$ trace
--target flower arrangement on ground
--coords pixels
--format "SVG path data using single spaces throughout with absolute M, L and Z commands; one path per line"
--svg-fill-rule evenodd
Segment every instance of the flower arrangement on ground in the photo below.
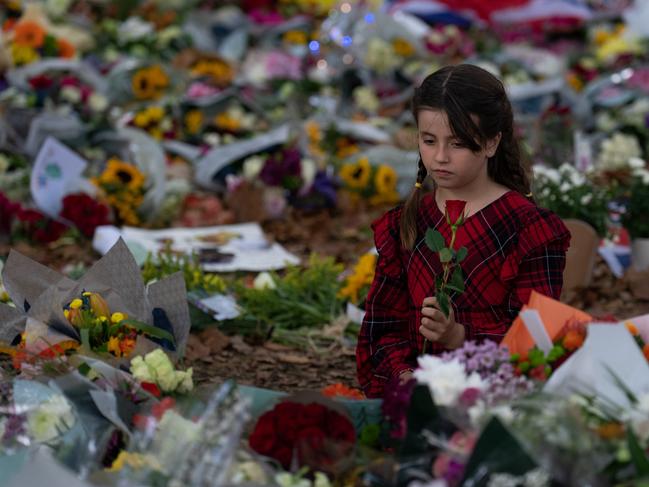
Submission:
M 52 57 L 71 58 L 75 56 L 75 48 L 72 44 L 62 37 L 57 37 L 48 32 L 41 24 L 33 20 L 24 19 L 19 21 L 13 25 L 9 32 L 9 48 L 13 64 L 18 67 L 25 65 L 46 57 Z
M 118 224 L 136 225 L 141 221 L 137 211 L 143 201 L 144 197 L 146 178 L 144 174 L 135 166 L 114 157 L 109 159 L 103 172 L 91 181 L 103 192 L 107 202 L 115 210 L 115 219 Z
M 396 203 L 401 199 L 396 189 L 397 181 L 397 175 L 395 171 L 392 167 L 385 165 L 373 166 L 366 157 L 360 157 L 356 162 L 343 164 L 339 171 L 339 175 L 346 190 L 357 197 L 368 201 L 370 205 L 391 205 Z

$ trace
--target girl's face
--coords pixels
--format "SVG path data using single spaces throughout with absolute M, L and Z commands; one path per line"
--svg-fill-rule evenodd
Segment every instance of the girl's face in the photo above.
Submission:
M 425 109 L 418 111 L 418 144 L 423 163 L 427 170 L 428 174 L 435 182 L 438 188 L 457 189 L 479 185 L 488 181 L 487 166 L 487 158 L 494 155 L 500 138 L 499 136 L 492 140 L 478 152 L 474 152 L 462 144 L 462 142 L 453 135 L 448 120 L 447 114 L 442 110 Z

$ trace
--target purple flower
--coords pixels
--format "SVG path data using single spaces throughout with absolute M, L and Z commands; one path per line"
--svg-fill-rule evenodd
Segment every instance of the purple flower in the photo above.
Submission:
M 407 416 L 407 412 L 413 390 L 416 384 L 416 380 L 411 380 L 404 384 L 401 383 L 399 378 L 395 376 L 386 387 L 382 405 L 382 414 L 388 419 L 392 426 L 390 434 L 394 438 L 404 438 L 407 431 L 407 426 L 406 422 Z
M 266 185 L 273 186 L 281 186 L 291 190 L 299 189 L 301 185 L 301 153 L 296 149 L 285 149 L 268 157 L 260 173 L 260 178 Z

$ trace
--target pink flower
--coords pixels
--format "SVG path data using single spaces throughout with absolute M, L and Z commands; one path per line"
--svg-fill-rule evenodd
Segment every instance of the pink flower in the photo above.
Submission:
M 216 94 L 221 90 L 205 83 L 201 82 L 194 82 L 188 87 L 187 94 L 188 98 L 199 98 Z
M 272 51 L 266 55 L 265 64 L 267 72 L 269 78 L 283 78 L 295 80 L 303 79 L 302 78 L 301 62 L 299 58 L 292 56 L 280 51 Z

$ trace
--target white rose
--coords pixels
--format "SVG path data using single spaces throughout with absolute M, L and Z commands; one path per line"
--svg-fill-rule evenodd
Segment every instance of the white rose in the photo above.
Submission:
M 419 383 L 428 385 L 432 395 L 436 404 L 443 406 L 450 406 L 455 404 L 461 394 L 468 388 L 476 388 L 483 391 L 486 385 L 477 373 L 473 373 L 467 377 L 464 366 L 457 359 L 446 362 L 437 356 L 427 355 L 418 359 L 419 368 L 414 372 L 414 376 Z
M 33 411 L 28 413 L 27 424 L 28 432 L 37 442 L 47 442 L 57 437 L 64 430 L 70 427 L 74 420 L 70 406 L 67 401 L 63 396 L 57 394 L 46 401 Z
M 72 103 L 78 103 L 81 99 L 81 91 L 77 87 L 68 85 L 62 88 L 60 92 L 61 98 Z
M 303 187 L 309 188 L 313 184 L 318 169 L 316 163 L 311 159 L 308 158 L 301 160 L 301 177 L 303 181 Z
M 193 368 L 191 367 L 185 371 L 178 371 L 176 374 L 180 381 L 177 387 L 176 392 L 183 394 L 187 394 L 192 391 L 194 386 L 193 381 Z
M 263 158 L 259 156 L 253 156 L 246 159 L 243 164 L 243 174 L 245 178 L 249 180 L 253 180 L 257 178 L 263 167 L 265 162 Z
M 592 199 L 592 194 L 585 194 L 585 195 L 581 197 L 580 202 L 583 205 L 588 205 Z
M 88 103 L 91 109 L 96 112 L 101 112 L 105 110 L 108 106 L 108 101 L 106 97 L 99 93 L 92 93 L 88 99 Z
M 45 8 L 48 14 L 53 17 L 60 17 L 67 12 L 73 0 L 46 0 Z
M 153 383 L 154 379 L 152 371 L 147 363 L 143 359 L 141 356 L 135 356 L 131 361 L 130 370 L 132 375 L 140 382 L 149 382 Z

